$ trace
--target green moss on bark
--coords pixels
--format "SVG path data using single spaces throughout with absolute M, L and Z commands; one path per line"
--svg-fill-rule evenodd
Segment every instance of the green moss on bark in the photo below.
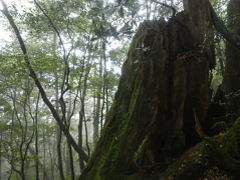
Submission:
M 226 152 L 227 152 L 233 156 L 234 158 L 237 154 L 238 156 L 240 152 L 239 146 L 240 148 L 240 118 L 238 118 L 233 125 L 233 126 L 230 131 L 226 133 L 226 134 L 222 136 L 222 141 L 221 139 L 222 145 L 222 146 Z M 227 141 L 227 145 L 226 143 Z

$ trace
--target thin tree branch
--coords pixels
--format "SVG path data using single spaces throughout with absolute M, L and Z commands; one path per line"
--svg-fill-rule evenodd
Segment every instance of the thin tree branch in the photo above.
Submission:
M 70 70 L 69 66 L 68 59 L 73 49 L 73 45 L 67 54 L 65 49 L 63 40 L 62 39 L 59 31 L 48 14 L 47 14 L 37 1 L 38 0 L 34 0 L 34 2 L 44 15 L 47 19 L 48 19 L 49 23 L 53 29 L 56 33 L 59 39 L 61 46 L 62 46 L 64 55 L 63 56 L 63 60 L 65 65 L 65 69 L 63 77 L 63 81 L 61 87 L 61 95 L 59 99 L 60 105 L 61 105 L 62 117 L 62 121 L 65 122 L 66 120 L 66 104 L 64 100 L 64 96 L 66 92 L 70 89 L 69 80 Z M 66 84 L 66 89 L 65 87 Z
M 63 40 L 62 39 L 59 31 L 55 25 L 54 24 L 51 18 L 50 17 L 44 10 L 36 0 L 34 0 L 34 2 L 36 5 L 41 11 L 47 19 L 48 19 L 49 23 L 53 29 L 56 33 L 59 39 L 60 43 L 61 47 L 62 45 L 64 55 L 63 56 L 64 63 L 66 67 L 63 80 L 62 91 L 62 96 L 64 95 L 67 90 L 69 90 L 69 86 L 68 79 L 70 78 L 68 78 L 70 71 L 68 61 L 67 61 L 73 48 L 70 49 L 68 53 L 66 53 L 66 49 L 65 49 Z M 64 88 L 65 80 L 67 85 L 66 89 L 64 89 Z
M 172 11 L 172 17 L 174 17 L 175 16 L 177 11 L 176 10 L 173 6 L 160 2 L 157 1 L 157 0 L 153 0 L 151 1 L 157 4 L 159 4 L 166 7 L 171 9 Z
M 60 43 L 60 44 L 63 48 L 64 54 L 64 58 L 65 60 L 66 53 L 66 49 L 65 49 L 63 41 L 61 37 L 60 33 L 54 24 L 52 20 L 40 5 L 36 0 L 34 0 L 34 2 L 44 15 L 47 19 L 48 19 L 49 23 L 56 33 L 59 39 Z
M 212 6 L 210 2 L 209 3 L 210 10 L 212 21 L 212 22 L 218 32 L 228 41 L 240 49 L 240 36 L 237 34 L 229 31 L 222 20 L 218 17 Z

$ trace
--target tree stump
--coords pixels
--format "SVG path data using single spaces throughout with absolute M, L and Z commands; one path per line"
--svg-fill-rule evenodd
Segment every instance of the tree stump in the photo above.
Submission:
M 196 38 L 195 28 L 188 13 L 180 13 L 167 22 L 162 19 L 158 21 L 146 21 L 142 23 L 133 39 L 128 53 L 128 57 L 122 68 L 122 74 L 119 86 L 114 103 L 107 118 L 103 133 L 89 162 L 83 172 L 80 179 L 89 180 L 95 179 L 104 180 L 141 179 L 146 171 L 159 164 L 164 170 L 170 162 L 191 146 L 197 143 L 200 139 L 195 129 L 195 117 L 203 126 L 209 101 L 209 67 L 215 62 L 214 51 L 212 46 L 202 44 L 202 38 Z

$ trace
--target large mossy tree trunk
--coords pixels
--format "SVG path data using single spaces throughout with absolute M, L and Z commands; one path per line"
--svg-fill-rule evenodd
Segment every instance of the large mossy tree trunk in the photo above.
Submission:
M 240 50 L 236 46 L 229 42 L 227 42 L 226 47 L 226 63 L 224 79 L 224 88 L 227 94 L 228 93 L 233 92 L 239 90 L 240 88 L 240 70 L 239 72 L 240 66 Z M 228 24 L 231 31 L 240 35 L 240 1 L 238 0 L 230 0 L 229 4 L 228 5 Z
M 195 122 L 203 126 L 209 101 L 209 69 L 214 63 L 214 53 L 210 40 L 207 45 L 203 43 L 209 31 L 209 23 L 208 5 L 206 0 L 193 1 L 189 0 L 184 3 L 185 11 L 172 18 L 167 22 L 163 20 L 155 21 L 146 21 L 141 24 L 131 44 L 127 59 L 123 66 L 121 79 L 114 103 L 107 118 L 103 133 L 90 160 L 82 173 L 80 179 L 87 180 L 108 180 L 143 179 L 145 172 L 156 165 L 161 165 L 161 169 L 165 169 L 170 161 L 182 153 L 187 148 L 197 143 L 200 139 L 195 129 Z M 193 8 L 199 9 L 199 11 L 192 11 Z

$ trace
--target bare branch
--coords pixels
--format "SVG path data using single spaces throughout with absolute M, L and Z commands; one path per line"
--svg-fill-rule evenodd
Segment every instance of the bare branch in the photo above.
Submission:
M 157 4 L 159 4 L 166 7 L 171 9 L 172 11 L 172 16 L 173 18 L 176 14 L 176 10 L 173 6 L 160 2 L 157 1 L 157 0 L 153 0 L 151 1 Z

